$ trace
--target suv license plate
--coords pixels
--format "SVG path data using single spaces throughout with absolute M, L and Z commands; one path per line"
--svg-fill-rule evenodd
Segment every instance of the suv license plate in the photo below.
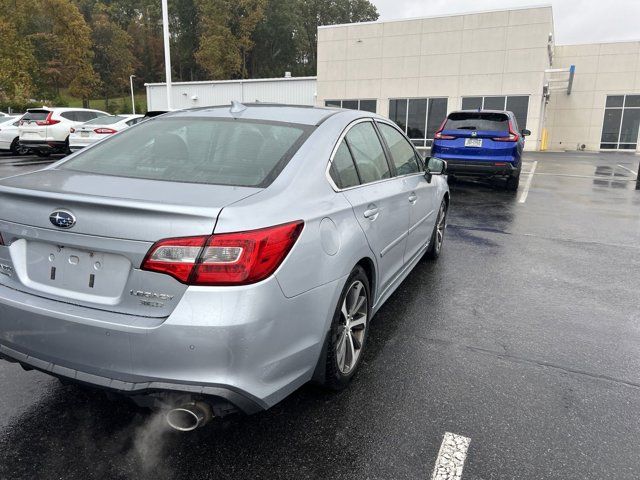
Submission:
M 466 139 L 465 140 L 465 146 L 468 147 L 482 147 L 482 139 L 472 138 L 468 138 Z
M 89 137 L 89 132 L 85 131 L 81 131 L 80 133 L 81 137 Z

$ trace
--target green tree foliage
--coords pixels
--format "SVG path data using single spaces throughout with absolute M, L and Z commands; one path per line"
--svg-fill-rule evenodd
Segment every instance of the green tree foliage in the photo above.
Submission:
M 108 108 L 109 98 L 127 89 L 129 82 L 129 76 L 133 71 L 134 60 L 132 50 L 132 40 L 129 34 L 109 18 L 107 14 L 102 11 L 93 15 L 91 24 L 94 55 L 93 66 L 101 80 L 99 88 Z
M 73 95 L 87 100 L 98 95 L 106 99 L 127 92 L 129 74 L 135 74 L 138 83 L 164 81 L 164 57 L 160 0 L 0 0 L 0 103 L 36 98 L 56 98 L 64 86 Z M 288 70 L 297 76 L 315 74 L 317 59 L 317 26 L 322 25 L 377 20 L 378 12 L 370 0 L 169 0 L 170 39 L 174 80 L 280 77 Z

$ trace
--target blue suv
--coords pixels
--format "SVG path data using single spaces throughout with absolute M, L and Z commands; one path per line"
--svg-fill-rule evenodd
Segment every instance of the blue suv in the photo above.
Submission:
M 430 156 L 441 158 L 447 161 L 447 172 L 452 176 L 489 177 L 506 177 L 506 189 L 514 191 L 518 189 L 521 169 L 521 159 L 524 146 L 524 137 L 531 134 L 529 130 L 519 130 L 514 114 L 509 111 L 483 110 L 464 110 L 450 113 L 435 134 Z

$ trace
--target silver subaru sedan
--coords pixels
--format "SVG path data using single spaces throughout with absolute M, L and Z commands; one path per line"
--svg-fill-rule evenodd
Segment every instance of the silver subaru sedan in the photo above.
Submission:
M 360 111 L 275 105 L 234 103 L 231 107 L 213 107 L 168 113 L 128 129 L 40 171 L 0 180 L 0 357 L 69 381 L 127 394 L 143 406 L 166 409 L 169 425 L 180 430 L 193 430 L 214 417 L 237 411 L 252 413 L 271 407 L 305 383 L 313 380 L 335 390 L 345 387 L 361 363 L 372 317 L 422 258 L 436 259 L 441 252 L 449 197 L 444 162 L 432 157 L 426 164 L 397 126 L 383 117 Z

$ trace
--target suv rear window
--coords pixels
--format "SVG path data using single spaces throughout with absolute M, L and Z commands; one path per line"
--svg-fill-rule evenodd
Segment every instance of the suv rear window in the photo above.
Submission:
M 62 164 L 59 168 L 92 173 L 125 177 L 181 182 L 254 187 L 266 187 L 274 180 L 309 134 L 312 127 L 288 123 L 214 118 L 165 117 L 143 122 L 134 129 L 128 129 L 100 143 Z
M 492 131 L 509 131 L 509 119 L 506 114 L 491 112 L 453 112 L 448 118 L 443 130 L 469 130 Z
M 51 112 L 47 110 L 29 110 L 22 118 L 21 120 L 26 121 L 41 121 L 46 120 L 47 116 Z

